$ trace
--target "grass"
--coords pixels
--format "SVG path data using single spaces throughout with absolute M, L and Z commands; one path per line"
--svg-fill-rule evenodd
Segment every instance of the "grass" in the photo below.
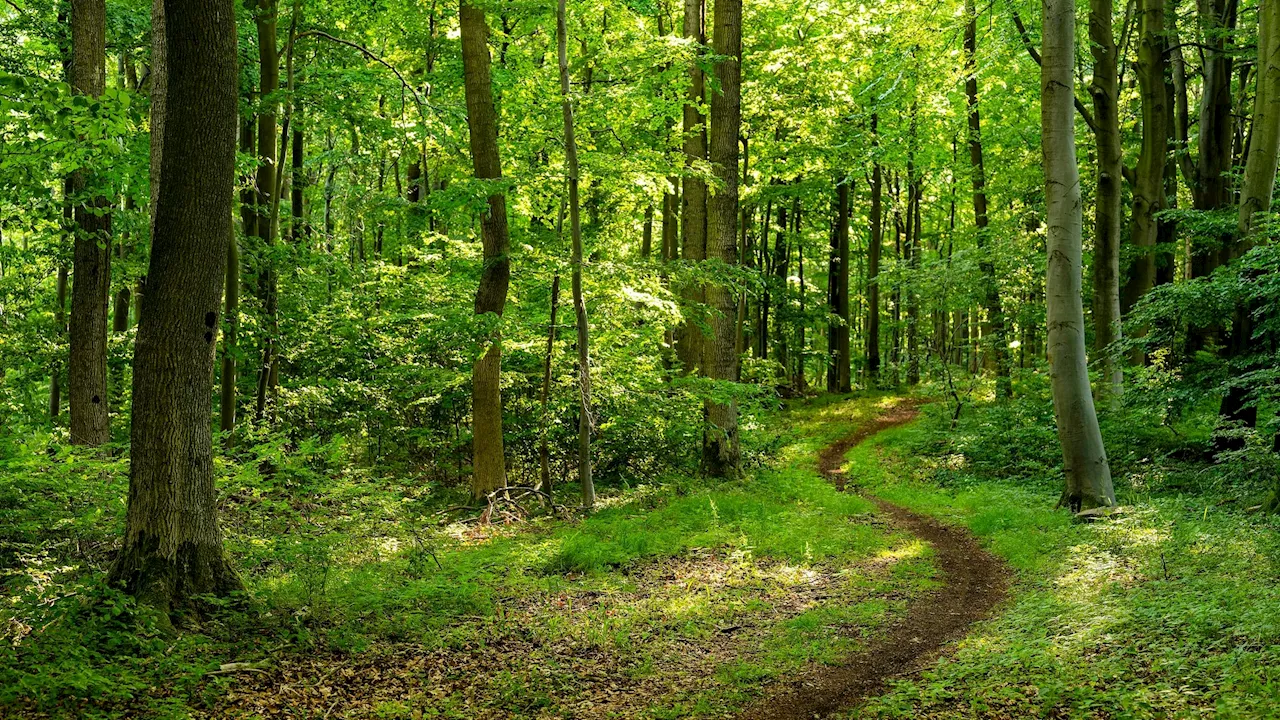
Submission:
M 816 401 L 774 419 L 771 429 L 774 461 L 741 480 L 717 485 L 684 477 L 612 492 L 590 518 L 568 522 L 548 517 L 508 526 L 437 525 L 433 514 L 452 497 L 395 479 L 370 477 L 346 463 L 340 446 L 313 446 L 278 454 L 278 472 L 265 476 L 258 466 L 226 467 L 222 488 L 229 549 L 249 585 L 252 613 L 229 611 L 177 639 L 161 634 L 131 602 L 96 580 L 117 515 L 107 514 L 91 554 L 77 556 L 56 532 L 31 533 L 28 544 L 55 548 L 43 558 L 16 558 L 3 585 L 8 642 L 0 650 L 0 707 L 6 716 L 103 717 L 319 717 L 336 708 L 350 717 L 716 717 L 748 701 L 771 681 L 841 659 L 933 579 L 929 548 L 874 521 L 870 502 L 835 490 L 812 469 L 818 449 L 875 414 L 884 397 L 847 402 Z M 75 521 L 84 511 L 72 486 L 95 474 L 83 470 L 56 475 L 60 490 L 44 507 Z M 254 663 L 264 671 L 219 673 L 221 663 Z M 26 491 L 41 492 L 39 476 L 25 475 Z

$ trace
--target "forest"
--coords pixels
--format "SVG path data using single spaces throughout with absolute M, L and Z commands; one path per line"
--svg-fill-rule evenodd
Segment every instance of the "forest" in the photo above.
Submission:
M 505 718 L 601 720 L 887 718 L 1280 718 L 1280 215 L 1272 210 L 1280 155 L 1280 0 L 96 0 L 0 0 L 0 718 Z

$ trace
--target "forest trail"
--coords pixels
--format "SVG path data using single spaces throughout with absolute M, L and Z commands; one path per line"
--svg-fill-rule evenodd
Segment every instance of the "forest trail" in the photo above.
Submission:
M 949 525 L 872 496 L 868 496 L 891 521 L 932 546 L 943 584 L 938 589 L 912 601 L 905 614 L 876 637 L 865 648 L 836 667 L 823 668 L 787 684 L 746 710 L 739 720 L 810 720 L 846 710 L 883 691 L 890 681 L 921 670 L 943 653 L 949 644 L 965 636 L 973 624 L 988 617 L 1005 596 L 1012 576 L 1008 566 L 984 549 L 967 530 Z M 910 422 L 918 415 L 918 402 L 906 399 L 824 449 L 818 457 L 818 470 L 844 491 L 847 483 L 841 470 L 846 452 L 878 432 Z

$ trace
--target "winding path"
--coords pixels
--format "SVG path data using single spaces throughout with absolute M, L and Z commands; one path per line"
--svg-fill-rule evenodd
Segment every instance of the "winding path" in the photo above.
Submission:
M 966 530 L 946 524 L 875 497 L 869 497 L 892 521 L 932 546 L 941 572 L 941 587 L 912 601 L 905 614 L 875 636 L 865 648 L 845 660 L 840 666 L 820 669 L 777 688 L 775 692 L 746 710 L 740 720 L 810 720 L 851 708 L 883 691 L 891 680 L 925 669 L 951 643 L 963 637 L 974 623 L 987 617 L 1005 596 L 1012 575 L 1006 565 L 981 547 L 980 543 Z M 823 450 L 818 457 L 819 471 L 843 490 L 846 484 L 841 469 L 847 451 L 875 433 L 912 421 L 918 413 L 917 404 L 906 400 Z

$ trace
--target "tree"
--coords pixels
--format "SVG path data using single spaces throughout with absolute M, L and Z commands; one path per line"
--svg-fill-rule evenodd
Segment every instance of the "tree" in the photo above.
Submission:
M 988 205 L 978 95 L 976 45 L 976 11 L 973 0 L 966 0 L 966 23 L 964 41 L 966 64 L 965 92 L 968 111 L 969 146 L 971 166 L 976 234 L 983 288 L 982 297 L 986 310 L 986 318 L 982 334 L 984 342 L 988 343 L 994 360 L 997 380 L 997 394 L 1004 399 L 1012 396 L 1011 371 L 1008 349 L 1007 330 L 990 244 Z
M 830 312 L 837 320 L 829 324 L 829 351 L 831 356 L 828 371 L 828 390 L 832 392 L 848 393 L 852 390 L 850 346 L 849 269 L 850 251 L 849 225 L 850 203 L 850 181 L 842 180 L 837 183 L 836 215 L 832 235 L 829 281 Z
M 1089 31 L 1090 49 L 1094 62 L 1090 91 L 1094 109 L 1094 134 L 1097 159 L 1093 273 L 1094 289 L 1092 309 L 1095 333 L 1095 350 L 1102 361 L 1102 377 L 1098 395 L 1117 398 L 1123 391 L 1123 368 L 1108 347 L 1121 338 L 1120 277 L 1120 245 L 1121 241 L 1123 156 L 1120 129 L 1119 85 L 1116 46 L 1113 29 L 1113 0 L 1090 0 Z
M 701 46 L 705 44 L 703 21 L 705 11 L 702 0 L 684 0 L 684 37 L 698 45 L 689 70 L 689 87 L 683 111 L 684 151 L 684 174 L 682 191 L 681 228 L 681 255 L 684 260 L 696 263 L 706 258 L 707 232 L 707 185 L 698 174 L 698 167 L 707 157 L 707 132 L 705 120 L 700 110 L 705 94 L 705 79 L 697 61 Z M 677 333 L 677 355 L 683 372 L 692 373 L 702 359 L 702 330 L 688 316 L 704 299 L 702 289 L 697 283 L 686 286 L 684 294 L 686 318 Z
M 237 112 L 236 32 L 230 0 L 164 0 L 167 74 L 163 151 L 147 287 L 134 360 L 129 500 L 123 548 L 111 571 L 111 579 L 146 603 L 168 613 L 181 612 L 200 594 L 226 595 L 242 585 L 225 557 L 216 515 L 210 413 L 215 338 L 222 287 L 222 263 L 231 234 L 231 206 L 234 183 Z
M 559 0 L 557 7 L 557 31 L 559 68 L 567 171 L 568 199 L 572 244 L 572 290 L 577 334 L 579 390 L 579 420 L 578 473 L 583 508 L 590 510 L 596 501 L 592 473 L 590 444 L 592 424 L 590 359 L 588 348 L 589 333 L 582 279 L 583 254 L 579 196 L 579 168 L 572 102 L 570 96 L 570 81 L 567 49 L 566 0 Z
M 1060 503 L 1074 511 L 1116 504 L 1110 471 L 1091 395 L 1085 353 L 1085 341 L 1082 296 L 1082 208 L 1073 129 L 1075 9 L 1073 0 L 1043 0 L 1044 29 L 1043 33 L 1041 95 L 1042 148 L 1046 199 L 1047 245 L 1046 302 L 1051 382 L 1058 437 L 1063 450 L 1066 485 Z
M 880 363 L 880 302 L 879 270 L 883 240 L 883 172 L 878 156 L 873 156 L 870 189 L 871 193 L 869 216 L 870 227 L 867 257 L 867 304 L 866 357 L 869 383 L 873 386 L 879 383 Z M 878 151 L 878 114 L 873 113 L 871 119 L 871 130 L 873 155 Z
M 508 225 L 505 193 L 497 186 L 502 176 L 497 140 L 497 119 L 490 80 L 490 56 L 487 41 L 489 31 L 483 11 L 467 0 L 461 0 L 459 13 L 467 115 L 474 176 L 491 188 L 487 197 L 487 208 L 481 219 L 481 229 L 484 266 L 475 299 L 474 311 L 477 316 L 493 315 L 497 321 L 504 311 L 510 274 Z M 501 330 L 495 321 L 483 354 L 474 364 L 472 374 L 473 475 L 472 495 L 478 499 L 506 485 L 502 408 L 500 385 L 501 361 Z
M 737 228 L 739 205 L 738 150 L 741 125 L 741 32 L 742 0 L 717 0 L 714 9 L 713 50 L 718 59 L 714 72 L 718 87 L 711 99 L 710 158 L 715 175 L 721 186 L 708 199 L 707 258 L 730 267 L 738 263 Z M 737 381 L 738 356 L 736 350 L 736 301 L 732 289 L 721 279 L 706 285 L 706 300 L 711 312 L 712 336 L 703 349 L 703 366 L 706 377 L 721 381 Z M 719 478 L 738 474 L 740 459 L 739 435 L 736 400 L 714 397 L 705 401 L 706 424 L 703 441 L 703 465 L 708 474 Z
M 261 106 L 257 119 L 258 163 L 256 181 L 256 235 L 268 252 L 275 243 L 276 225 L 273 208 L 277 200 L 277 178 L 276 109 L 279 101 L 275 94 L 279 91 L 279 54 L 277 44 L 278 0 L 256 0 L 255 25 L 257 30 L 260 79 L 259 95 Z M 269 400 L 276 386 L 279 324 L 278 319 L 278 274 L 274 260 L 269 257 L 263 268 L 260 289 L 265 310 L 266 332 L 259 371 L 255 413 L 259 422 L 265 420 Z
M 70 435 L 72 443 L 93 446 L 100 445 L 110 440 L 107 398 L 107 334 L 108 296 L 110 287 L 111 205 L 107 199 L 98 195 L 92 186 L 96 179 L 90 171 L 81 168 L 71 175 L 69 186 L 74 210 L 74 249 L 70 331 L 69 379 Z M 105 91 L 105 51 L 106 9 L 104 0 L 75 0 L 72 4 L 72 88 L 78 94 L 96 98 Z

